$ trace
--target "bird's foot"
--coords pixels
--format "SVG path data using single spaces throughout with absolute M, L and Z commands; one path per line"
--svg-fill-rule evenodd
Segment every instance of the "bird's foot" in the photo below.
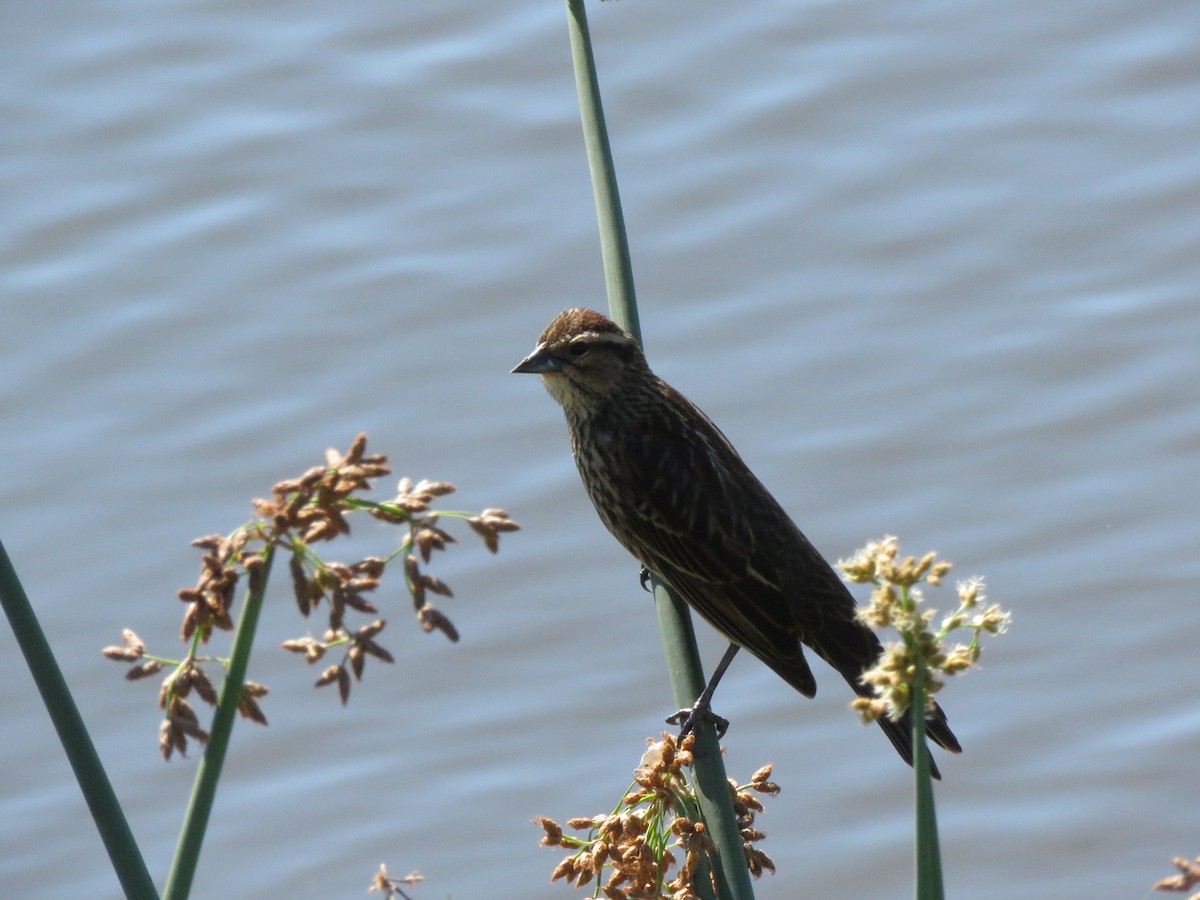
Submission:
M 669 724 L 680 726 L 679 738 L 685 737 L 689 732 L 693 732 L 701 721 L 706 719 L 715 726 L 718 739 L 724 736 L 730 724 L 728 720 L 714 713 L 706 700 L 702 698 L 691 707 L 681 709 L 664 720 Z
M 644 565 L 640 567 L 639 580 L 642 588 L 648 592 L 652 592 L 650 585 L 651 571 Z

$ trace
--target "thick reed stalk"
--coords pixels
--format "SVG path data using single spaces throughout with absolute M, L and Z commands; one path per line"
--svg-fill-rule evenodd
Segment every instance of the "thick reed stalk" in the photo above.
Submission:
M 590 168 L 598 218 L 610 317 L 641 341 L 630 256 L 583 0 L 567 0 L 569 33 L 586 150 Z M 715 878 L 719 900 L 752 900 L 753 894 L 742 841 L 732 807 L 728 782 L 713 725 L 705 720 L 697 729 L 693 770 L 695 786 L 705 822 L 717 846 Z M 676 705 L 689 708 L 705 685 L 688 607 L 654 576 L 654 595 Z
M 126 897 L 135 900 L 150 900 L 158 895 L 122 809 L 39 623 L 2 543 L 0 543 L 0 600 L 77 779 Z
M 275 548 L 269 543 L 264 551 L 262 564 L 252 572 L 246 599 L 237 625 L 226 675 L 219 695 L 209 742 L 198 769 L 162 900 L 184 900 L 189 894 L 195 874 L 206 829 L 236 715 Z

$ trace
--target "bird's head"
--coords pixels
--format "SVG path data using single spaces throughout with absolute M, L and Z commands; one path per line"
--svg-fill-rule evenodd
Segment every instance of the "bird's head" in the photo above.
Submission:
M 551 395 L 568 413 L 584 411 L 628 394 L 631 389 L 648 381 L 649 370 L 640 346 L 634 338 L 600 313 L 587 309 L 568 309 L 557 315 L 541 334 L 533 351 L 513 369 L 512 373 L 538 373 Z

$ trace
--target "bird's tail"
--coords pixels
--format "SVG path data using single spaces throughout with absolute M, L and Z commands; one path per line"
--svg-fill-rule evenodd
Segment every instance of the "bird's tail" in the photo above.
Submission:
M 901 757 L 911 766 L 913 762 L 913 750 L 911 713 L 907 712 L 900 720 L 893 720 L 885 716 L 878 718 L 878 723 Z M 961 753 L 961 747 L 957 739 L 949 727 L 944 713 L 940 707 L 935 704 L 934 709 L 926 714 L 926 736 L 939 746 L 953 753 Z M 940 780 L 940 771 L 931 757 L 930 762 L 930 770 L 933 777 Z
M 874 632 L 857 622 L 847 622 L 843 628 L 835 629 L 827 625 L 822 635 L 822 645 L 814 649 L 841 674 L 858 696 L 869 698 L 875 696 L 872 686 L 862 683 L 862 672 L 873 664 L 883 649 Z M 913 762 L 913 749 L 911 715 L 907 714 L 896 721 L 884 716 L 877 720 L 881 728 L 903 759 L 911 766 Z M 949 726 L 945 714 L 936 702 L 926 716 L 926 736 L 942 748 L 955 753 L 961 752 L 961 746 Z M 932 776 L 940 779 L 940 772 L 931 758 L 930 765 Z

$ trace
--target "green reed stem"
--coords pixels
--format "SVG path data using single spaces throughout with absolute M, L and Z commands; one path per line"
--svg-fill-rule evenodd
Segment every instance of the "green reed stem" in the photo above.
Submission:
M 208 745 L 199 765 L 184 821 L 163 895 L 163 900 L 184 900 L 190 892 L 236 714 L 275 549 L 274 544 L 268 544 L 263 553 L 263 564 L 251 574 L 249 589 L 233 640 L 229 663 L 219 696 Z
M 583 0 L 566 0 L 570 41 L 583 130 L 598 219 L 610 317 L 641 342 L 630 254 L 609 142 Z M 693 767 L 694 784 L 707 828 L 716 845 L 715 879 L 720 900 L 752 900 L 753 892 L 716 733 L 710 722 L 702 722 L 697 729 Z M 688 607 L 654 576 L 654 596 L 675 702 L 680 707 L 690 707 L 704 688 L 705 682 Z M 704 878 L 695 879 L 701 889 L 708 887 Z
M 150 900 L 158 895 L 122 809 L 59 667 L 19 579 L 3 546 L 0 541 L 0 599 L 11 626 L 76 777 L 126 897 L 135 900 Z
M 593 187 L 599 230 L 609 310 L 614 320 L 641 342 L 630 254 L 613 160 L 610 148 L 584 4 L 581 0 L 567 0 L 569 34 L 586 151 Z
M 944 895 L 938 831 L 936 821 L 929 753 L 925 730 L 925 696 L 926 662 L 918 655 L 911 692 L 910 713 L 912 724 L 915 796 L 915 900 L 943 900 Z

